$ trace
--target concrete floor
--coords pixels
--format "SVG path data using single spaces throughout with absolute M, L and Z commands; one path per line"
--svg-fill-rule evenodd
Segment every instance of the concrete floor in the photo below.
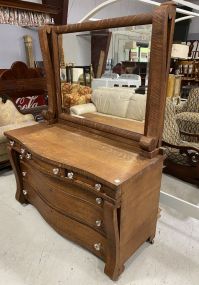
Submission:
M 154 245 L 144 244 L 126 264 L 126 269 L 120 278 L 118 282 L 113 282 L 103 274 L 104 263 L 87 251 L 58 235 L 41 217 L 35 208 L 30 205 L 24 207 L 17 202 L 14 197 L 15 193 L 15 180 L 11 171 L 0 172 L 0 285 L 107 285 L 111 284 L 126 285 L 199 285 L 199 221 L 185 216 L 161 205 L 162 211 L 162 216 L 158 221 L 156 238 Z M 164 191 L 173 192 L 178 192 L 179 196 L 184 195 L 189 200 L 195 203 L 199 203 L 199 189 L 168 176 L 163 175 L 162 187 Z

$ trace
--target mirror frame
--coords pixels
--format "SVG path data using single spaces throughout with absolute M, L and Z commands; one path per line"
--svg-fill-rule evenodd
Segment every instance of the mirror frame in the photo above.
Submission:
M 176 5 L 172 2 L 167 2 L 162 4 L 151 13 L 108 19 L 92 22 L 86 22 L 61 26 L 47 26 L 40 29 L 39 34 L 41 47 L 46 73 L 47 85 L 49 100 L 49 105 L 45 117 L 50 124 L 58 121 L 71 123 L 108 133 L 138 142 L 142 150 L 152 153 L 158 150 L 161 144 L 161 140 L 163 128 L 164 114 L 168 74 L 169 74 L 171 50 L 175 23 Z M 134 132 L 103 124 L 72 116 L 62 111 L 61 92 L 60 67 L 59 58 L 59 35 L 63 34 L 98 30 L 131 26 L 145 25 L 152 24 L 151 50 L 149 68 L 149 79 L 144 129 L 144 135 Z

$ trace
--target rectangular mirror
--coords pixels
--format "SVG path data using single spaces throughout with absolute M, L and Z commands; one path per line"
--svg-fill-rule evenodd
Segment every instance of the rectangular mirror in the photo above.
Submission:
M 150 151 L 156 147 L 162 132 L 167 82 L 170 60 L 172 36 L 172 30 L 174 26 L 174 13 L 167 7 L 166 12 L 173 14 L 169 16 L 165 13 L 164 6 L 156 9 L 154 14 L 145 14 L 102 20 L 94 22 L 85 22 L 71 25 L 50 27 L 40 30 L 40 39 L 47 77 L 49 98 L 48 111 L 45 118 L 51 123 L 56 121 L 89 130 L 96 133 L 100 132 L 107 136 L 112 136 L 126 138 L 139 143 L 144 150 Z M 163 32 L 168 28 L 168 33 Z
M 148 66 L 150 58 L 150 49 L 152 25 L 145 25 L 143 26 L 114 28 L 97 31 L 90 31 L 64 34 L 59 36 L 60 47 L 59 51 L 60 67 L 61 100 L 62 112 L 71 116 L 117 128 L 142 134 L 144 133 L 144 126 L 148 80 Z

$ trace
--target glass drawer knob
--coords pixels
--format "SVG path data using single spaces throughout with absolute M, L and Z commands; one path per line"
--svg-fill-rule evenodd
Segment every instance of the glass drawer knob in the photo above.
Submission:
M 26 155 L 26 159 L 30 160 L 32 156 L 30 153 L 27 153 Z
M 13 146 L 14 146 L 15 141 L 14 143 L 14 141 L 10 141 L 10 145 Z
M 100 227 L 102 222 L 100 221 L 102 220 L 96 220 L 96 226 L 99 227 Z
M 100 191 L 100 190 L 102 186 L 101 184 L 95 184 L 95 190 Z
M 19 159 L 22 160 L 23 159 L 23 155 L 19 155 Z
M 74 175 L 73 172 L 68 172 L 67 176 L 69 179 L 73 179 Z
M 95 242 L 94 247 L 96 251 L 100 251 L 101 247 L 101 243 L 96 243 Z
M 102 202 L 102 198 L 96 198 L 96 202 L 99 206 Z
M 28 193 L 26 190 L 23 190 L 23 194 L 26 196 Z
M 22 175 L 24 178 L 27 174 L 27 172 L 23 171 L 22 174 Z
M 59 169 L 57 168 L 53 168 L 53 174 L 57 175 L 59 173 Z
M 21 148 L 20 152 L 22 153 L 20 154 L 24 154 L 25 153 L 25 149 Z

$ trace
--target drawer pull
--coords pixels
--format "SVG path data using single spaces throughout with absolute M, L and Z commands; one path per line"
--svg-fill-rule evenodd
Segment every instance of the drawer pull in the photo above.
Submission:
M 100 251 L 101 247 L 101 243 L 96 243 L 95 242 L 94 247 L 96 251 Z
M 10 146 L 13 147 L 15 143 L 15 142 L 11 140 L 10 142 Z
M 23 155 L 19 155 L 19 159 L 22 160 L 23 159 Z
M 53 168 L 53 174 L 57 175 L 59 172 L 59 168 Z
M 28 193 L 26 190 L 23 190 L 23 194 L 26 196 Z
M 96 202 L 99 206 L 102 202 L 102 198 L 96 198 Z
M 74 175 L 74 173 L 72 172 L 68 172 L 67 176 L 69 179 L 73 179 Z
M 100 190 L 102 186 L 102 185 L 98 183 L 96 184 L 95 185 L 95 189 L 96 191 L 100 191 Z
M 101 220 L 96 220 L 96 226 L 99 227 L 101 226 L 102 222 Z
M 21 154 L 25 154 L 25 149 L 21 148 L 20 151 Z
M 27 153 L 26 155 L 26 159 L 31 160 L 32 156 L 30 153 Z
M 27 174 L 27 172 L 23 171 L 22 174 L 22 175 L 24 178 Z

